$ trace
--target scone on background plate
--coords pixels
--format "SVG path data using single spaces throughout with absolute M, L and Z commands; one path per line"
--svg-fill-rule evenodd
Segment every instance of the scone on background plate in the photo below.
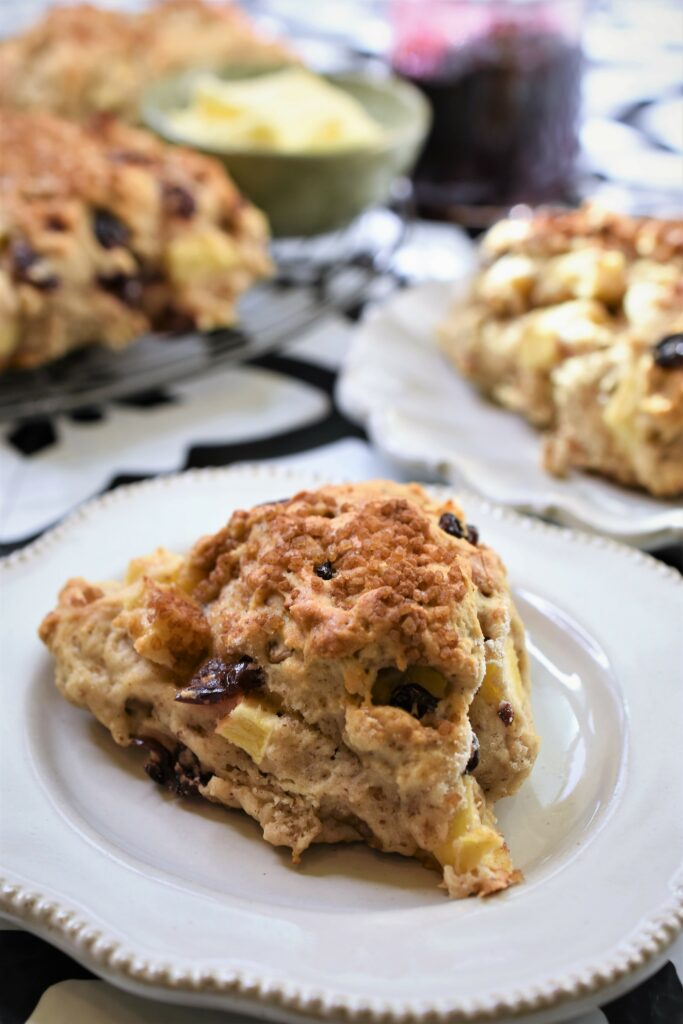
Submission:
M 271 273 L 267 224 L 262 214 L 239 193 L 221 164 L 189 150 L 164 144 L 151 135 L 103 115 L 82 126 L 47 114 L 0 111 L 0 368 L 31 368 L 55 359 L 73 349 L 96 343 L 119 349 L 150 329 L 210 329 L 235 324 L 237 298 L 256 280 Z
M 506 888 L 520 879 L 493 816 L 492 801 L 516 791 L 532 768 L 538 747 L 529 700 L 530 684 L 523 632 L 499 557 L 481 542 L 453 501 L 436 502 L 417 486 L 376 482 L 328 487 L 234 513 L 223 530 L 199 540 L 185 558 L 162 549 L 131 562 L 123 582 L 92 583 L 70 579 L 39 632 L 55 658 L 57 687 L 70 702 L 90 710 L 121 744 L 141 743 L 149 749 L 149 776 L 178 794 L 194 794 L 244 811 L 258 821 L 268 842 L 290 848 L 296 861 L 310 844 L 362 841 L 378 849 L 414 857 L 439 870 L 450 896 L 484 895 Z
M 441 345 L 449 359 L 488 396 L 549 432 L 544 448 L 546 468 L 561 476 L 572 467 L 587 469 L 659 496 L 673 496 L 683 491 L 683 221 L 628 217 L 588 206 L 572 211 L 541 210 L 532 217 L 504 220 L 493 227 L 481 244 L 482 264 L 467 301 L 457 303 L 440 329 Z
M 117 11 L 86 3 L 50 7 L 36 25 L 14 38 L 0 41 L 0 105 L 53 113 L 72 118 L 83 118 L 93 113 L 108 112 L 131 121 L 137 120 L 140 100 L 147 84 L 166 75 L 192 67 L 219 67 L 231 62 L 272 64 L 292 58 L 284 46 L 257 31 L 244 13 L 231 3 L 213 3 L 202 0 L 159 0 L 140 12 Z

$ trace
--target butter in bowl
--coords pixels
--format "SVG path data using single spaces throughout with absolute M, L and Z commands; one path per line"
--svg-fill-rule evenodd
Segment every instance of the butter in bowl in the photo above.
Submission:
M 367 207 L 387 200 L 395 178 L 411 170 L 429 126 L 429 107 L 417 89 L 398 79 L 353 73 L 320 76 L 298 65 L 259 71 L 252 68 L 232 68 L 219 73 L 196 71 L 159 82 L 148 90 L 141 108 L 146 125 L 168 140 L 221 157 L 238 186 L 267 214 L 275 236 L 305 236 L 341 228 Z

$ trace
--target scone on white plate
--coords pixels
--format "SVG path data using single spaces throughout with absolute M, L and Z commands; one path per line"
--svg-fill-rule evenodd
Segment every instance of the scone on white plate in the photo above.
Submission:
M 570 212 L 541 211 L 528 219 L 503 220 L 493 227 L 481 244 L 482 264 L 468 299 L 455 305 L 439 332 L 443 350 L 459 371 L 491 398 L 549 432 L 544 445 L 545 466 L 560 476 L 573 467 L 587 469 L 659 496 L 674 496 L 683 490 L 683 221 L 628 217 L 586 206 Z
M 415 857 L 440 872 L 451 897 L 491 894 L 521 880 L 493 816 L 493 801 L 516 791 L 533 766 L 538 747 L 529 700 L 530 686 L 523 627 L 511 598 L 503 565 L 452 501 L 436 502 L 418 486 L 376 482 L 328 487 L 234 513 L 223 530 L 199 540 L 186 557 L 161 550 L 131 562 L 123 582 L 91 583 L 74 578 L 63 587 L 57 607 L 44 619 L 39 634 L 55 657 L 57 687 L 70 702 L 90 710 L 121 744 L 143 743 L 149 750 L 148 772 L 154 780 L 181 795 L 193 794 L 244 811 L 258 821 L 268 842 L 290 848 L 296 861 L 311 844 L 362 841 L 379 850 Z
M 74 349 L 95 344 L 121 349 L 149 330 L 209 329 L 233 325 L 237 318 L 237 300 L 250 285 L 271 272 L 265 216 L 241 195 L 220 163 L 190 150 L 165 144 L 152 135 L 105 116 L 82 125 L 46 114 L 0 110 L 0 368 L 27 369 L 51 361 Z
M 140 101 L 146 86 L 161 77 L 194 67 L 219 68 L 232 62 L 267 65 L 293 59 L 284 46 L 258 30 L 234 3 L 200 0 L 156 0 L 137 13 L 117 10 L 89 3 L 61 4 L 50 7 L 37 23 L 15 37 L 0 41 L 0 105 L 26 110 L 35 110 L 81 119 L 96 113 L 111 113 L 129 121 L 137 121 Z

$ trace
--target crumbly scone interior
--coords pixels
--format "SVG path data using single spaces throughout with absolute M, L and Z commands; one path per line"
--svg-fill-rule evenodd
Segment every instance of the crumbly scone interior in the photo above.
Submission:
M 462 531 L 463 513 L 451 503 L 436 505 L 418 488 L 369 484 L 325 489 L 235 515 L 220 533 L 200 540 L 186 559 L 162 550 L 131 563 L 125 582 L 96 585 L 73 579 L 63 589 L 57 609 L 45 618 L 40 633 L 57 660 L 57 684 L 67 699 L 90 710 L 122 745 L 143 740 L 151 750 L 148 772 L 161 783 L 247 812 L 260 823 L 266 841 L 291 848 L 295 860 L 312 843 L 361 840 L 381 850 L 415 857 L 441 870 L 451 896 L 482 895 L 507 887 L 519 879 L 492 813 L 492 801 L 515 791 L 532 768 L 538 745 L 529 704 L 529 677 L 521 626 L 497 555 Z
M 683 353 L 674 359 L 656 350 L 664 339 L 680 335 L 683 304 L 683 222 L 623 217 L 590 206 L 565 213 L 544 210 L 528 220 L 506 220 L 493 227 L 482 243 L 482 268 L 475 278 L 469 299 L 456 305 L 440 329 L 442 349 L 461 372 L 498 403 L 524 415 L 533 425 L 550 430 L 544 451 L 546 469 L 563 476 L 571 466 L 595 470 L 628 485 L 642 487 L 654 494 L 673 495 L 683 490 Z

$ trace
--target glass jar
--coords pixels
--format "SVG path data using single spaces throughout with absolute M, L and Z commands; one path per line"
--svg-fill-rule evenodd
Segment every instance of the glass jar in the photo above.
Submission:
M 476 207 L 504 208 L 517 204 L 571 199 L 577 150 L 582 60 L 580 37 L 584 0 L 392 0 L 392 65 L 395 71 L 423 89 L 433 108 L 433 125 L 414 175 L 416 198 L 422 214 L 444 216 L 461 211 Z

